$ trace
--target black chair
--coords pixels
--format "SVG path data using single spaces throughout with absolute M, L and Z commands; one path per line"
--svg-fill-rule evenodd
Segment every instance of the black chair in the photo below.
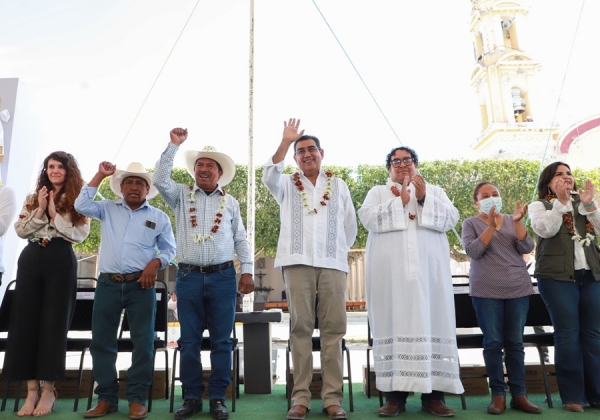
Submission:
M 342 356 L 345 352 L 347 363 L 347 375 L 342 378 L 343 380 L 347 380 L 348 384 L 349 402 L 351 412 L 354 412 L 353 399 L 353 395 L 351 373 L 351 367 L 349 349 L 346 345 L 345 338 L 342 338 L 341 342 L 342 352 Z M 289 339 L 286 348 L 286 392 L 288 407 L 288 411 L 291 407 L 291 396 L 293 388 L 293 376 L 291 372 L 291 362 L 290 364 L 291 346 Z M 318 335 L 312 337 L 312 352 L 321 352 L 321 339 Z M 318 303 L 318 296 L 315 303 L 315 331 L 318 331 L 318 319 L 317 315 L 319 302 Z
M 15 291 L 15 279 L 7 285 L 0 309 L 0 333 L 8 333 L 9 326 Z M 0 411 L 4 411 L 6 406 L 7 399 L 8 399 L 10 380 L 4 380 L 5 384 L 5 388 Z M 0 338 L 0 352 L 6 352 L 8 338 L 5 336 Z M 21 381 L 18 381 L 17 388 L 17 395 L 20 395 L 21 391 Z M 18 411 L 18 399 L 15 398 L 14 411 Z
M 454 292 L 454 300 L 456 328 L 479 328 L 475 311 L 472 305 L 471 297 L 469 295 L 469 285 L 468 284 L 456 284 L 453 286 Z M 483 333 L 467 334 L 460 334 L 456 333 L 457 349 L 466 349 L 483 348 Z M 461 372 L 460 374 L 461 380 L 476 377 L 487 377 L 487 375 L 465 375 Z M 466 401 L 464 392 L 461 396 L 462 409 L 466 411 Z M 468 275 L 452 275 L 453 279 L 457 278 L 468 279 Z M 460 359 L 459 361 L 459 369 L 460 367 Z
M 368 335 L 367 335 L 366 364 L 366 385 L 367 397 L 371 399 L 371 385 L 370 362 L 370 353 L 373 348 L 373 340 L 369 321 L 367 320 L 367 331 Z M 383 393 L 378 390 L 380 407 L 383 406 Z
M 535 346 L 538 351 L 543 380 L 549 408 L 553 408 L 553 405 L 547 377 L 556 374 L 547 372 L 544 354 L 544 348 L 554 346 L 554 336 L 553 332 L 543 332 L 545 333 L 524 334 L 523 339 L 524 344 L 530 344 Z M 551 319 L 545 304 L 537 291 L 537 285 L 533 285 L 536 293 L 530 296 L 529 310 L 527 315 L 526 326 L 552 326 Z
M 236 403 L 236 399 L 239 398 L 239 368 L 240 364 L 239 349 L 239 345 L 235 330 L 235 322 L 232 328 L 232 335 L 231 339 L 232 343 L 232 376 L 231 380 L 232 390 L 232 397 L 231 408 L 232 412 L 235 412 Z M 181 349 L 179 345 L 174 349 L 171 384 L 170 389 L 170 412 L 173 412 L 174 408 L 175 382 L 180 380 L 177 368 L 177 356 Z M 211 351 L 211 346 L 210 337 L 203 337 L 201 347 L 201 351 Z M 182 398 L 184 398 L 184 393 L 182 388 Z
M 165 357 L 165 370 L 169 365 L 168 361 L 167 336 L 167 317 L 168 291 L 166 283 L 161 280 L 156 280 L 156 308 L 154 349 L 153 367 L 155 364 L 156 356 L 157 352 L 162 352 Z M 118 334 L 117 345 L 118 353 L 132 353 L 134 346 L 132 340 L 128 337 L 123 337 L 123 333 L 130 331 L 126 310 L 124 310 L 122 324 Z M 148 396 L 148 411 L 150 412 L 152 408 L 153 392 L 154 379 L 149 387 Z M 92 405 L 94 379 L 92 375 L 88 397 L 88 411 Z M 165 399 L 168 399 L 168 376 L 166 369 L 165 374 Z M 125 381 L 122 377 L 119 381 Z M 154 368 L 153 370 L 153 379 L 154 377 Z
M 96 282 L 96 278 L 88 277 L 78 279 L 77 295 L 74 312 L 69 329 L 67 337 L 67 352 L 80 352 L 80 361 L 78 375 L 74 378 L 67 377 L 66 380 L 72 380 L 77 381 L 77 385 L 74 402 L 73 411 L 77 411 L 81 389 L 83 376 L 83 367 L 85 356 L 89 351 L 91 343 L 92 317 Z M 89 333 L 87 337 L 76 336 L 72 336 L 71 332 L 77 332 L 79 336 L 84 332 Z

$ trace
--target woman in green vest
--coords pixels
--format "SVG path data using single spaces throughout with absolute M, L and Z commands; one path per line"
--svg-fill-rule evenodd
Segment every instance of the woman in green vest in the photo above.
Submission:
M 600 229 L 600 215 L 594 195 L 594 186 L 588 178 L 585 183 L 585 188 L 578 190 L 569 166 L 562 162 L 554 162 L 543 170 L 538 183 L 538 199 L 529 206 L 532 226 L 537 238 L 537 257 L 534 275 L 538 280 L 539 291 L 548 309 L 554 328 L 555 368 L 560 396 L 567 411 L 582 412 L 586 403 L 595 408 L 600 408 L 600 323 L 600 254 L 597 239 Z

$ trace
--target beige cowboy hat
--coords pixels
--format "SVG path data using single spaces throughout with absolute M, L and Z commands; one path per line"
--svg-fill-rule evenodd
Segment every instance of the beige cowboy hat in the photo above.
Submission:
M 195 178 L 195 163 L 200 158 L 208 158 L 218 162 L 222 169 L 223 173 L 218 182 L 219 187 L 224 187 L 232 181 L 235 175 L 236 169 L 234 162 L 228 155 L 217 152 L 215 146 L 204 146 L 202 151 L 187 151 L 184 155 L 188 171 L 193 178 Z
M 148 200 L 154 197 L 158 194 L 158 190 L 153 185 L 152 178 L 152 174 L 146 171 L 142 163 L 138 162 L 131 162 L 126 170 L 119 170 L 117 169 L 110 179 L 110 188 L 118 197 L 123 198 L 120 188 L 121 183 L 125 178 L 133 176 L 143 178 L 147 182 L 150 187 L 149 194 L 145 197 Z

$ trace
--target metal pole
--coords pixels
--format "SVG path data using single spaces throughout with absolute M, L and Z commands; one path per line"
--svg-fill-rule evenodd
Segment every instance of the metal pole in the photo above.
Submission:
M 250 19 L 249 54 L 249 133 L 248 131 L 249 139 L 248 180 L 247 191 L 247 234 L 251 252 L 254 257 L 255 253 L 255 171 L 253 153 L 253 93 L 254 71 L 254 0 L 250 0 Z

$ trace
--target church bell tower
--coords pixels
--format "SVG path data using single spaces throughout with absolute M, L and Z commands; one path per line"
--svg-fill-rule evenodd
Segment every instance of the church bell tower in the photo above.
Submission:
M 541 123 L 543 119 L 538 110 L 535 77 L 541 68 L 540 64 L 522 49 L 519 40 L 519 28 L 524 22 L 527 11 L 521 1 L 493 0 L 471 0 L 472 6 L 470 30 L 474 38 L 475 65 L 471 77 L 471 83 L 477 95 L 482 127 L 481 133 L 472 145 L 473 150 L 482 158 L 517 158 L 540 159 L 543 155 L 550 136 L 549 153 L 554 153 L 558 127 Z

